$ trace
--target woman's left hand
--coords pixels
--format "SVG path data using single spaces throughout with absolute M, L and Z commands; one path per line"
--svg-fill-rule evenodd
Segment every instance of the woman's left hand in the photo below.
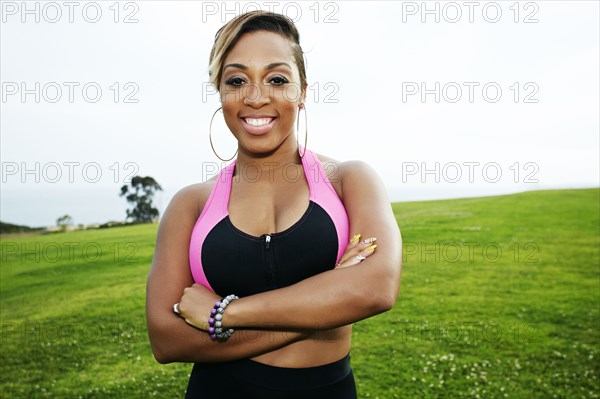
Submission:
M 215 306 L 215 302 L 222 298 L 202 285 L 195 283 L 190 287 L 186 287 L 179 302 L 179 316 L 183 318 L 189 324 L 204 331 L 208 331 L 208 320 L 211 309 Z

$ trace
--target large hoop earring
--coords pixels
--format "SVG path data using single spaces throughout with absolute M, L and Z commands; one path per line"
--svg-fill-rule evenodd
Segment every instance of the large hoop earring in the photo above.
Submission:
M 217 153 L 215 150 L 212 140 L 212 126 L 214 118 L 219 111 L 223 109 L 220 107 L 213 113 L 209 127 L 209 139 L 212 150 L 215 155 L 221 160 L 225 162 L 229 162 L 230 161 L 237 155 L 238 151 L 236 148 L 236 151 L 232 157 L 228 159 L 221 158 Z
M 307 128 L 307 115 L 305 106 L 302 103 L 299 107 L 299 112 L 297 113 L 300 114 L 300 111 L 304 110 L 305 128 L 305 135 L 304 150 L 300 156 L 302 159 L 306 151 L 307 139 L 307 133 L 308 135 Z M 299 131 L 299 123 L 300 119 L 299 115 L 298 115 L 297 119 L 296 130 L 297 141 L 298 151 L 300 155 L 300 149 L 298 141 Z

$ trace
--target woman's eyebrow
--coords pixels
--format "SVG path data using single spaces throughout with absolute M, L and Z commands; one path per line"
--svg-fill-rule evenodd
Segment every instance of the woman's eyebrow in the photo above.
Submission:
M 281 66 L 285 66 L 291 70 L 292 69 L 290 65 L 288 63 L 282 62 L 275 62 L 277 63 L 272 63 L 265 66 L 265 69 L 272 69 Z
M 292 70 L 291 66 L 288 63 L 284 62 L 275 62 L 277 63 L 272 63 L 265 66 L 264 69 L 266 70 L 275 68 L 281 66 L 285 66 L 291 70 Z M 247 70 L 248 68 L 247 66 L 242 64 L 236 63 L 230 63 L 232 64 L 228 64 L 223 67 L 223 70 L 227 68 L 227 67 L 231 67 L 238 68 L 243 70 Z
M 248 68 L 248 67 L 242 64 L 236 63 L 231 63 L 233 64 L 228 64 L 223 67 L 223 70 L 229 67 L 239 68 L 240 69 L 247 70 Z

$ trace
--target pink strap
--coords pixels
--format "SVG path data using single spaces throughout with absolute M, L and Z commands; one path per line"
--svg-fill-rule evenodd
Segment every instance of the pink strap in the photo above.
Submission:
M 336 264 L 340 260 L 347 247 L 349 239 L 349 220 L 344 206 L 328 178 L 323 166 L 315 153 L 307 149 L 302 159 L 306 177 L 309 185 L 310 193 L 310 200 L 318 204 L 328 213 L 335 225 L 338 237 L 338 254 Z M 303 153 L 302 146 L 299 153 Z
M 191 238 L 189 251 L 190 267 L 193 278 L 195 282 L 203 285 L 214 292 L 207 279 L 203 270 L 201 259 L 202 246 L 206 237 L 216 224 L 228 215 L 228 203 L 230 195 L 232 177 L 235 165 L 234 161 L 219 172 L 208 199 L 194 227 Z

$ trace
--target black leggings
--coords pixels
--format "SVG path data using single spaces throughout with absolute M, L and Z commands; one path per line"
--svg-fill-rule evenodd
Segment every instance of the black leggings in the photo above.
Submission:
M 356 399 L 357 395 L 353 373 L 350 364 L 350 354 L 335 362 L 320 366 L 304 368 L 288 368 L 271 366 L 248 359 L 219 363 L 195 363 L 191 374 L 186 393 L 185 399 L 213 398 L 244 399 Z

